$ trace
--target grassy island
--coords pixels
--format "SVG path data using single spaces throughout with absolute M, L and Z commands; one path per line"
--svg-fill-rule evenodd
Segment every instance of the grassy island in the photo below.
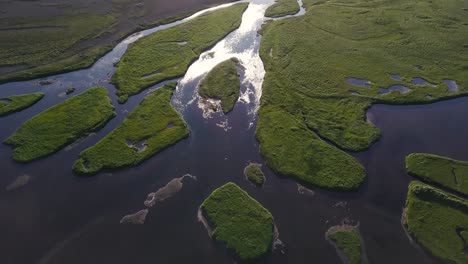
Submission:
M 468 263 L 467 241 L 468 235 L 468 201 L 464 199 L 417 181 L 414 181 L 410 183 L 403 221 L 410 235 L 429 252 L 445 261 L 461 264 Z
M 25 109 L 33 105 L 41 99 L 43 98 L 44 94 L 42 93 L 31 93 L 33 94 L 28 94 L 11 96 L 2 98 L 0 98 L 0 116 L 5 116 Z
M 175 88 L 175 83 L 171 83 L 166 85 L 147 96 L 128 116 L 119 126 L 95 145 L 85 150 L 80 154 L 80 158 L 74 164 L 73 170 L 80 174 L 94 174 L 106 169 L 115 169 L 137 165 L 164 149 L 187 137 L 189 133 L 187 126 L 179 113 L 174 109 L 170 103 L 170 99 Z
M 268 17 L 279 17 L 289 15 L 293 15 L 299 12 L 300 8 L 298 4 L 297 0 L 277 0 L 276 3 L 267 8 L 265 12 L 265 16 Z
M 113 106 L 108 95 L 108 91 L 102 87 L 95 87 L 84 92 L 46 110 L 26 122 L 10 137 L 4 142 L 13 147 L 13 159 L 22 162 L 28 162 L 51 154 L 80 138 L 90 133 L 99 129 L 109 121 L 115 115 Z
M 212 98 L 221 100 L 221 105 L 224 113 L 230 112 L 233 108 L 238 99 L 240 91 L 240 80 L 237 71 L 237 67 L 238 59 L 232 58 L 219 64 L 211 71 L 206 76 L 201 83 L 198 91 L 200 95 L 205 98 Z
M 351 163 L 358 163 L 352 157 L 325 143 L 326 140 L 342 149 L 353 151 L 361 151 L 370 147 L 380 136 L 380 130 L 366 121 L 365 111 L 375 103 L 398 104 L 428 103 L 468 94 L 468 54 L 464 46 L 468 32 L 467 1 L 457 0 L 449 2 L 417 2 L 409 0 L 361 1 L 344 2 L 337 0 L 324 1 L 304 0 L 306 15 L 269 22 L 262 29 L 262 38 L 260 53 L 266 71 L 256 134 L 261 144 L 261 151 L 274 171 L 301 179 L 315 179 L 310 183 L 334 187 L 333 179 L 362 178 L 363 174 L 348 169 Z M 387 92 L 383 89 L 393 85 L 405 85 L 410 91 L 405 93 L 395 91 Z M 456 81 L 459 89 L 451 92 L 445 83 L 447 79 Z M 428 84 L 421 85 L 411 82 L 416 76 L 427 80 Z M 349 78 L 364 79 L 364 84 L 352 85 Z M 391 74 L 399 74 L 401 78 L 392 78 Z M 271 123 L 282 126 L 282 131 L 275 127 Z M 351 181 L 359 184 L 363 180 Z M 346 157 L 342 163 L 340 157 Z
M 468 162 L 459 161 L 445 157 L 430 154 L 420 153 L 414 153 L 406 156 L 406 168 L 408 173 L 427 182 L 438 184 L 446 188 L 463 194 L 468 195 Z
M 121 103 L 127 101 L 128 97 L 135 94 L 148 87 L 165 80 L 183 76 L 191 63 L 205 50 L 211 47 L 228 34 L 240 26 L 243 11 L 248 7 L 248 3 L 242 3 L 204 14 L 192 20 L 174 27 L 160 31 L 145 37 L 137 41 L 131 45 L 118 64 L 116 72 L 112 78 L 112 82 L 116 85 L 118 89 L 117 94 Z
M 354 226 L 350 226 L 344 225 L 342 226 L 335 226 L 330 228 L 326 233 L 326 237 L 346 259 L 346 263 L 353 264 L 361 264 L 361 251 L 362 253 L 360 235 L 358 229 Z
M 263 166 L 260 164 L 255 163 L 251 163 L 244 169 L 244 173 L 248 180 L 249 180 L 256 185 L 259 186 L 263 185 L 263 184 L 265 181 L 265 177 L 263 173 L 261 167 Z
M 213 191 L 209 197 L 201 204 L 201 209 L 214 228 L 212 235 L 214 239 L 226 243 L 227 247 L 235 251 L 242 260 L 251 260 L 259 258 L 269 250 L 272 244 L 274 227 L 271 213 L 234 183 L 228 183 Z

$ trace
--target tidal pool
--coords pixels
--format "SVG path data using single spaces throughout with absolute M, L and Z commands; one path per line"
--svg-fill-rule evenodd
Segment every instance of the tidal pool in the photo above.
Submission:
M 392 85 L 386 88 L 380 88 L 379 93 L 380 95 L 384 95 L 389 93 L 393 91 L 397 91 L 403 94 L 407 93 L 411 91 L 412 90 L 406 87 L 407 86 L 399 85 Z
M 346 79 L 348 83 L 355 86 L 366 87 L 370 87 L 370 83 L 371 83 L 369 80 L 356 78 L 352 77 L 349 77 Z

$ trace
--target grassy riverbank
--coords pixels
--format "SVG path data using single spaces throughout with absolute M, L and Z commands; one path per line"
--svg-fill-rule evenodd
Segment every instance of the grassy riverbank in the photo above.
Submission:
M 115 115 L 113 106 L 111 102 L 106 89 L 102 87 L 95 87 L 84 92 L 48 109 L 32 118 L 26 122 L 11 136 L 4 142 L 13 147 L 13 159 L 22 162 L 28 162 L 51 154 L 80 138 L 85 136 L 90 133 L 99 129 L 111 119 Z
M 262 186 L 264 184 L 265 180 L 265 176 L 263 173 L 261 167 L 263 166 L 260 164 L 254 163 L 250 163 L 244 170 L 244 174 L 247 178 L 247 179 L 253 183 L 258 186 Z
M 457 0 L 449 2 L 416 2 L 407 0 L 387 1 L 356 1 L 344 3 L 337 0 L 325 1 L 305 0 L 306 15 L 270 22 L 263 27 L 260 54 L 266 70 L 257 130 L 257 136 L 260 141 L 262 153 L 269 161 L 268 165 L 278 172 L 300 178 L 321 178 L 320 182 L 329 181 L 328 177 L 317 174 L 331 167 L 339 173 L 334 177 L 353 177 L 354 172 L 346 169 L 349 163 L 340 163 L 338 156 L 347 156 L 347 160 L 357 163 L 353 158 L 337 150 L 326 152 L 320 149 L 291 150 L 291 145 L 301 149 L 303 142 L 315 141 L 322 145 L 326 144 L 317 135 L 343 149 L 359 152 L 368 148 L 380 137 L 380 130 L 366 122 L 365 112 L 372 104 L 379 103 L 400 104 L 427 103 L 468 94 L 468 56 L 465 37 L 468 33 L 468 2 Z M 281 124 L 285 115 L 303 132 L 290 137 L 291 132 L 278 134 L 272 133 L 273 128 L 268 122 Z M 396 84 L 406 85 L 411 91 L 407 93 L 393 92 L 380 95 L 380 88 Z M 350 77 L 370 80 L 368 87 L 352 86 L 346 79 Z M 421 77 L 435 85 L 414 85 L 410 83 L 413 77 Z M 450 92 L 444 80 L 455 80 L 459 87 L 458 91 Z M 294 164 L 295 160 L 284 153 L 299 157 L 302 163 L 285 169 L 288 163 Z M 391 79 L 389 74 L 400 74 L 403 80 Z M 308 170 L 299 168 L 308 166 Z
M 466 251 L 468 248 L 467 242 L 468 236 L 468 201 L 417 181 L 412 181 L 409 186 L 408 195 L 404 217 L 404 223 L 410 235 L 427 250 L 436 256 L 446 261 L 454 262 L 460 264 L 468 262 L 468 255 Z
M 279 17 L 289 15 L 293 15 L 299 12 L 300 8 L 298 4 L 297 0 L 277 0 L 276 3 L 267 8 L 265 12 L 265 16 L 268 17 Z
M 238 59 L 232 58 L 223 62 L 222 62 L 213 68 L 206 76 L 201 83 L 198 91 L 200 95 L 205 98 L 212 98 L 221 100 L 221 104 L 223 111 L 225 114 L 231 111 L 238 99 L 240 92 L 240 80 L 237 71 L 237 67 Z
M 332 227 L 328 230 L 326 234 L 326 238 L 331 241 L 334 245 L 343 255 L 346 259 L 346 263 L 353 264 L 361 264 L 361 251 L 362 253 L 360 235 L 357 227 L 353 226 L 345 226 L 336 226 Z
M 216 240 L 226 243 L 227 247 L 235 251 L 242 260 L 253 260 L 258 258 L 265 254 L 271 247 L 273 238 L 273 218 L 270 212 L 238 186 L 233 183 L 228 183 L 213 191 L 201 206 L 201 210 L 205 213 L 209 221 L 214 225 L 213 236 Z
M 468 162 L 459 161 L 445 157 L 430 154 L 420 153 L 414 153 L 406 156 L 406 169 L 409 174 L 430 183 L 435 183 L 453 191 L 468 195 Z
M 205 50 L 214 45 L 221 39 L 229 33 L 240 26 L 242 14 L 249 4 L 241 3 L 205 14 L 192 20 L 177 26 L 152 34 L 137 41 L 126 52 L 119 63 L 116 71 L 111 81 L 118 87 L 117 94 L 121 103 L 125 102 L 129 96 L 133 95 L 150 86 L 165 80 L 183 76 L 191 63 Z
M 44 94 L 42 93 L 31 93 L 33 94 L 28 94 L 18 95 L 1 98 L 0 99 L 0 117 L 8 115 L 25 109 L 33 105 L 41 99 L 43 98 Z
M 73 170 L 80 174 L 95 174 L 103 170 L 108 170 L 137 165 L 166 148 L 185 138 L 190 134 L 186 124 L 178 112 L 174 109 L 170 103 L 170 99 L 175 88 L 175 83 L 171 83 L 166 85 L 147 96 L 128 116 L 119 126 L 95 145 L 83 151 L 74 165 Z

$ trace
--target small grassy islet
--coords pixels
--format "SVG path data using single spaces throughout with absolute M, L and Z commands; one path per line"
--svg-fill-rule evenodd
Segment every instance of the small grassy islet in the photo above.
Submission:
M 213 238 L 226 243 L 227 247 L 235 251 L 242 260 L 252 260 L 257 259 L 265 254 L 270 248 L 272 244 L 274 227 L 273 218 L 270 212 L 238 186 L 231 181 L 215 190 L 204 201 L 201 206 L 201 209 L 209 221 L 214 225 Z
M 205 50 L 214 45 L 225 36 L 240 26 L 243 11 L 247 8 L 248 3 L 240 3 L 232 6 L 204 14 L 192 20 L 174 27 L 160 31 L 142 38 L 131 45 L 118 64 L 117 69 L 112 78 L 112 82 L 118 87 L 117 94 L 121 103 L 127 101 L 128 97 L 135 94 L 148 87 L 165 80 L 183 76 L 191 63 Z
M 8 97 L 0 98 L 0 117 L 8 115 L 25 109 L 30 107 L 40 100 L 44 97 L 44 93 L 34 93 L 30 94 L 27 94 L 10 96 Z
M 180 114 L 174 109 L 170 103 L 170 99 L 176 86 L 173 82 L 160 88 L 146 97 L 128 116 L 120 125 L 95 145 L 85 150 L 80 154 L 80 158 L 74 164 L 73 169 L 76 173 L 92 175 L 106 169 L 110 170 L 125 167 L 135 166 L 166 148 L 185 138 L 190 134 L 186 124 Z
M 275 3 L 266 9 L 265 14 L 266 17 L 279 17 L 289 15 L 293 15 L 299 12 L 300 8 L 298 4 L 297 0 L 277 0 L 276 3 Z
M 108 91 L 103 87 L 88 88 L 88 90 L 48 109 L 32 118 L 19 127 L 17 131 L 3 143 L 13 146 L 13 159 L 22 162 L 28 162 L 51 154 L 80 138 L 90 133 L 99 129 L 115 116 L 114 108 L 108 95 Z
M 326 238 L 330 240 L 335 246 L 343 254 L 346 259 L 348 264 L 361 264 L 361 251 L 362 253 L 360 235 L 357 227 L 344 225 L 345 226 L 336 226 L 332 227 L 328 230 L 326 234 Z
M 258 186 L 262 186 L 264 184 L 265 180 L 265 176 L 263 173 L 261 167 L 263 166 L 260 164 L 254 163 L 250 163 L 249 165 L 245 167 L 244 171 L 244 175 L 248 178 L 247 179 L 253 183 Z
M 409 234 L 428 251 L 442 260 L 457 263 L 457 264 L 468 263 L 468 201 L 464 199 L 417 181 L 412 181 L 409 186 L 406 208 L 403 217 L 403 221 Z
M 205 98 L 212 98 L 221 100 L 221 104 L 223 111 L 225 114 L 231 111 L 238 99 L 240 92 L 240 80 L 237 71 L 237 67 L 238 59 L 232 58 L 223 62 L 222 62 L 213 68 L 202 81 L 199 87 L 198 91 L 200 95 Z
M 438 184 L 450 190 L 466 195 L 468 195 L 468 162 L 460 161 L 436 155 L 424 153 L 414 153 L 406 156 L 406 169 L 409 174 L 413 176 L 421 179 L 427 182 Z

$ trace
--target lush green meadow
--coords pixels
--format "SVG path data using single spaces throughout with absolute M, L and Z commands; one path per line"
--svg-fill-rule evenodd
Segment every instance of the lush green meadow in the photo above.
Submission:
M 226 243 L 227 247 L 235 251 L 242 260 L 253 260 L 258 258 L 265 254 L 271 247 L 273 240 L 273 218 L 270 212 L 243 190 L 235 184 L 230 182 L 213 191 L 207 199 L 202 203 L 201 208 L 208 219 L 214 226 L 213 238 L 219 241 Z
M 468 201 L 464 199 L 417 181 L 410 182 L 404 218 L 404 223 L 410 235 L 429 252 L 445 261 L 459 264 L 468 263 L 467 241 L 468 235 Z
M 292 15 L 297 13 L 300 9 L 297 0 L 277 0 L 276 3 L 267 8 L 265 12 L 265 16 L 268 17 L 279 17 L 287 15 Z
M 453 191 L 468 195 L 468 162 L 460 161 L 436 155 L 423 153 L 414 153 L 406 156 L 406 169 L 409 174 L 430 183 L 435 183 Z
M 90 133 L 99 129 L 115 116 L 114 108 L 111 102 L 106 89 L 102 87 L 95 87 L 84 92 L 48 109 L 32 118 L 26 122 L 11 136 L 4 143 L 13 146 L 13 159 L 22 162 L 28 162 L 51 154 L 80 138 L 85 136 Z
M 459 0 L 449 1 L 412 1 L 408 0 L 384 1 L 347 1 L 335 0 L 327 1 L 305 0 L 306 15 L 269 22 L 262 30 L 263 35 L 260 52 L 266 70 L 257 130 L 262 152 L 271 167 L 278 172 L 302 179 L 314 179 L 311 184 L 333 188 L 334 182 L 338 183 L 340 188 L 355 189 L 357 184 L 362 183 L 364 172 L 358 173 L 354 170 L 348 170 L 349 164 L 357 162 L 354 158 L 327 145 L 326 151 L 311 145 L 305 148 L 303 142 L 319 142 L 315 145 L 325 146 L 324 138 L 342 149 L 354 151 L 365 150 L 380 137 L 380 130 L 366 122 L 365 111 L 374 103 L 398 104 L 427 103 L 468 94 L 468 51 L 466 47 L 468 28 L 467 2 Z M 397 91 L 379 95 L 380 88 L 398 84 L 407 86 L 411 91 L 403 94 Z M 292 122 L 299 132 L 275 133 L 276 127 L 270 123 L 281 125 Z M 346 79 L 350 77 L 370 80 L 369 87 L 352 86 Z M 459 91 L 449 92 L 444 79 L 456 80 Z M 420 77 L 436 85 L 414 85 L 410 82 L 413 77 Z M 402 81 L 390 78 L 390 74 L 402 75 Z M 337 171 L 323 176 L 320 171 Z M 357 179 L 345 183 L 347 177 Z M 347 162 L 340 162 L 341 157 L 346 157 Z
M 1 98 L 0 99 L 0 116 L 4 116 L 16 112 L 23 110 L 33 105 L 41 99 L 43 98 L 44 94 L 42 93 L 31 93 L 33 94 L 28 94 L 18 95 Z
M 239 27 L 242 15 L 248 4 L 242 3 L 204 14 L 192 20 L 174 27 L 154 33 L 139 40 L 131 45 L 118 64 L 117 70 L 112 78 L 113 83 L 118 87 L 117 94 L 121 103 L 125 102 L 129 96 L 133 95 L 150 86 L 165 80 L 183 76 L 189 66 L 202 52 L 216 44 L 221 39 L 232 31 Z
M 348 264 L 361 264 L 361 251 L 362 253 L 360 235 L 357 227 L 351 226 L 336 226 L 329 229 L 326 234 L 326 238 L 332 242 L 338 250 L 340 250 L 346 259 Z
M 175 88 L 175 83 L 171 83 L 166 85 L 147 96 L 128 116 L 119 127 L 115 129 L 95 145 L 83 151 L 73 167 L 74 171 L 80 174 L 95 174 L 103 170 L 115 169 L 137 165 L 166 148 L 185 138 L 189 135 L 189 131 L 185 122 L 178 112 L 174 109 L 170 103 L 170 99 Z
M 237 67 L 238 59 L 232 58 L 219 64 L 208 73 L 201 83 L 198 91 L 200 95 L 205 98 L 212 98 L 221 100 L 221 105 L 224 113 L 230 112 L 233 108 L 238 99 L 240 92 L 240 80 L 237 71 Z
M 265 177 L 263 173 L 261 167 L 263 166 L 260 164 L 255 163 L 251 163 L 244 169 L 244 173 L 248 180 L 258 186 L 262 186 L 263 185 L 265 181 Z

